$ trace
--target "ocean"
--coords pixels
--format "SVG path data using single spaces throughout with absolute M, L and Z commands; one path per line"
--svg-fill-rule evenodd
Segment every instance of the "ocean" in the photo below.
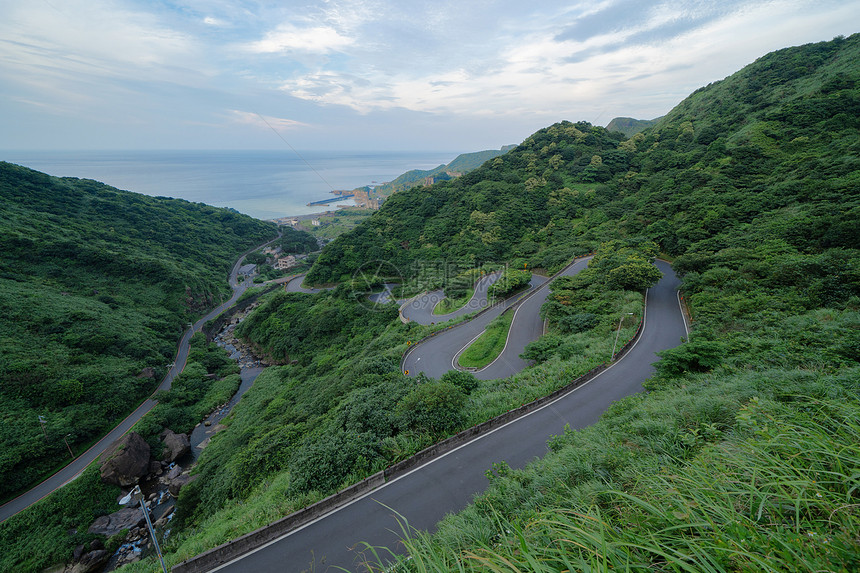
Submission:
M 52 175 L 97 180 L 117 188 L 153 196 L 175 197 L 219 207 L 230 207 L 258 219 L 268 219 L 321 212 L 334 209 L 334 205 L 353 205 L 351 200 L 310 207 L 306 203 L 332 197 L 330 190 L 350 190 L 375 183 L 387 182 L 412 169 L 431 169 L 454 160 L 459 152 L 371 152 L 349 151 L 338 152 L 300 151 L 301 157 L 291 151 L 0 151 L 0 160 L 21 165 Z

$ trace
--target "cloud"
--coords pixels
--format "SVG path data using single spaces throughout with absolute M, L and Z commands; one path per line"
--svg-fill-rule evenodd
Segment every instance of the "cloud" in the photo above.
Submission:
M 300 127 L 308 127 L 310 124 L 294 120 L 269 116 L 264 116 L 255 112 L 251 112 L 236 110 L 228 110 L 233 122 L 241 124 L 250 125 L 268 130 L 270 129 L 279 130 L 288 130 Z
M 787 37 L 797 37 L 814 4 L 804 0 L 778 0 L 766 2 L 729 0 L 718 5 L 694 0 L 670 4 L 623 0 L 533 9 L 518 30 L 512 21 L 487 19 L 488 29 L 475 28 L 472 34 L 457 39 L 456 54 L 446 51 L 441 62 L 435 49 L 416 54 L 415 65 L 391 64 L 371 53 L 349 60 L 356 50 L 347 50 L 347 64 L 327 62 L 312 70 L 296 71 L 279 85 L 290 95 L 320 104 L 347 106 L 360 113 L 399 109 L 438 114 L 508 117 L 523 115 L 560 118 L 569 113 L 575 119 L 607 109 L 629 114 L 638 108 L 656 116 L 664 113 L 693 89 L 722 77 L 751 61 L 754 57 L 783 46 Z M 825 27 L 833 20 L 833 13 L 811 17 Z M 443 46 L 448 39 L 444 27 L 432 40 Z M 472 44 L 494 45 L 495 52 L 472 50 Z M 391 38 L 396 50 L 405 40 Z M 503 32 L 504 43 L 493 38 Z
M 342 35 L 332 27 L 326 26 L 316 26 L 305 28 L 300 28 L 286 22 L 273 31 L 268 32 L 263 39 L 246 45 L 249 52 L 262 54 L 272 53 L 295 52 L 293 51 L 324 54 L 345 49 L 354 43 L 354 39 Z
M 230 25 L 229 22 L 211 16 L 207 16 L 203 19 L 203 23 L 209 26 L 218 27 L 227 27 Z

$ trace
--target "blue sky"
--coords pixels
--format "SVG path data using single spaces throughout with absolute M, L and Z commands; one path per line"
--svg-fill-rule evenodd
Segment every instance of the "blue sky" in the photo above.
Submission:
M 263 0 L 0 0 L 0 149 L 276 149 L 288 143 L 298 149 L 426 150 L 471 151 L 518 143 L 538 129 L 564 119 L 604 125 L 616 115 L 650 119 L 664 114 L 696 88 L 723 78 L 771 50 L 856 33 L 860 27 L 860 0 L 699 0 L 664 2 L 644 0 L 539 1 L 477 0 L 348 0 L 267 2 Z

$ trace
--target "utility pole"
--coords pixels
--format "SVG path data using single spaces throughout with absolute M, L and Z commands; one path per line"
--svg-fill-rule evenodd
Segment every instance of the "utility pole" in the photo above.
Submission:
M 611 357 L 610 362 L 615 359 L 615 352 L 620 331 L 623 320 L 626 315 L 633 315 L 632 311 L 622 315 L 620 320 L 616 334 L 615 341 Z
M 38 415 L 38 420 L 40 423 L 44 433 L 46 441 L 48 440 L 47 432 L 45 427 L 46 421 L 42 415 Z
M 139 485 L 136 485 L 132 491 L 119 501 L 119 505 L 127 505 L 134 502 L 139 502 L 145 518 L 151 537 L 155 549 L 160 561 L 164 573 L 168 573 L 165 565 L 160 547 L 157 541 L 155 533 L 149 514 L 144 497 Z
M 67 440 L 67 437 L 71 434 L 67 434 L 67 435 L 63 437 L 63 439 L 67 447 L 70 454 L 71 459 L 74 461 L 75 457 L 69 444 Z

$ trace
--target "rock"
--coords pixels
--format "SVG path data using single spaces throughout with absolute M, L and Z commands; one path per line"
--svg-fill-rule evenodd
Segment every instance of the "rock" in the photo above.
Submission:
M 95 573 L 101 570 L 110 558 L 110 553 L 107 551 L 102 549 L 100 550 L 92 551 L 83 555 L 79 562 L 75 563 L 69 573 Z
M 149 474 L 153 476 L 157 476 L 161 474 L 163 470 L 161 463 L 157 461 L 151 461 L 149 468 Z
M 101 539 L 94 539 L 94 540 L 90 542 L 90 552 L 94 551 L 106 549 Z
M 131 530 L 137 527 L 145 520 L 139 505 L 136 504 L 132 507 L 128 507 L 109 515 L 98 517 L 88 529 L 88 533 L 102 535 L 108 537 L 112 536 L 124 529 Z M 98 549 L 91 544 L 90 549 Z
M 153 367 L 146 367 L 135 377 L 140 378 L 152 378 L 155 376 L 155 372 Z
M 139 478 L 146 476 L 150 467 L 149 462 L 150 448 L 146 441 L 135 431 L 127 434 L 112 444 L 101 457 L 101 478 L 104 483 L 125 487 L 136 484 Z
M 183 470 L 179 465 L 175 466 L 167 473 L 166 478 L 170 481 L 174 480 L 181 475 Z
M 191 451 L 190 450 L 190 443 L 187 434 L 177 434 L 169 430 L 165 430 L 161 435 L 164 445 L 164 450 L 163 461 L 172 462 Z
M 78 562 L 84 553 L 84 545 L 79 545 L 74 549 L 73 556 L 73 561 Z
M 175 498 L 179 495 L 181 489 L 186 485 L 196 480 L 198 476 L 191 476 L 187 474 L 183 474 L 174 480 L 172 480 L 168 486 L 168 490 L 171 495 Z

